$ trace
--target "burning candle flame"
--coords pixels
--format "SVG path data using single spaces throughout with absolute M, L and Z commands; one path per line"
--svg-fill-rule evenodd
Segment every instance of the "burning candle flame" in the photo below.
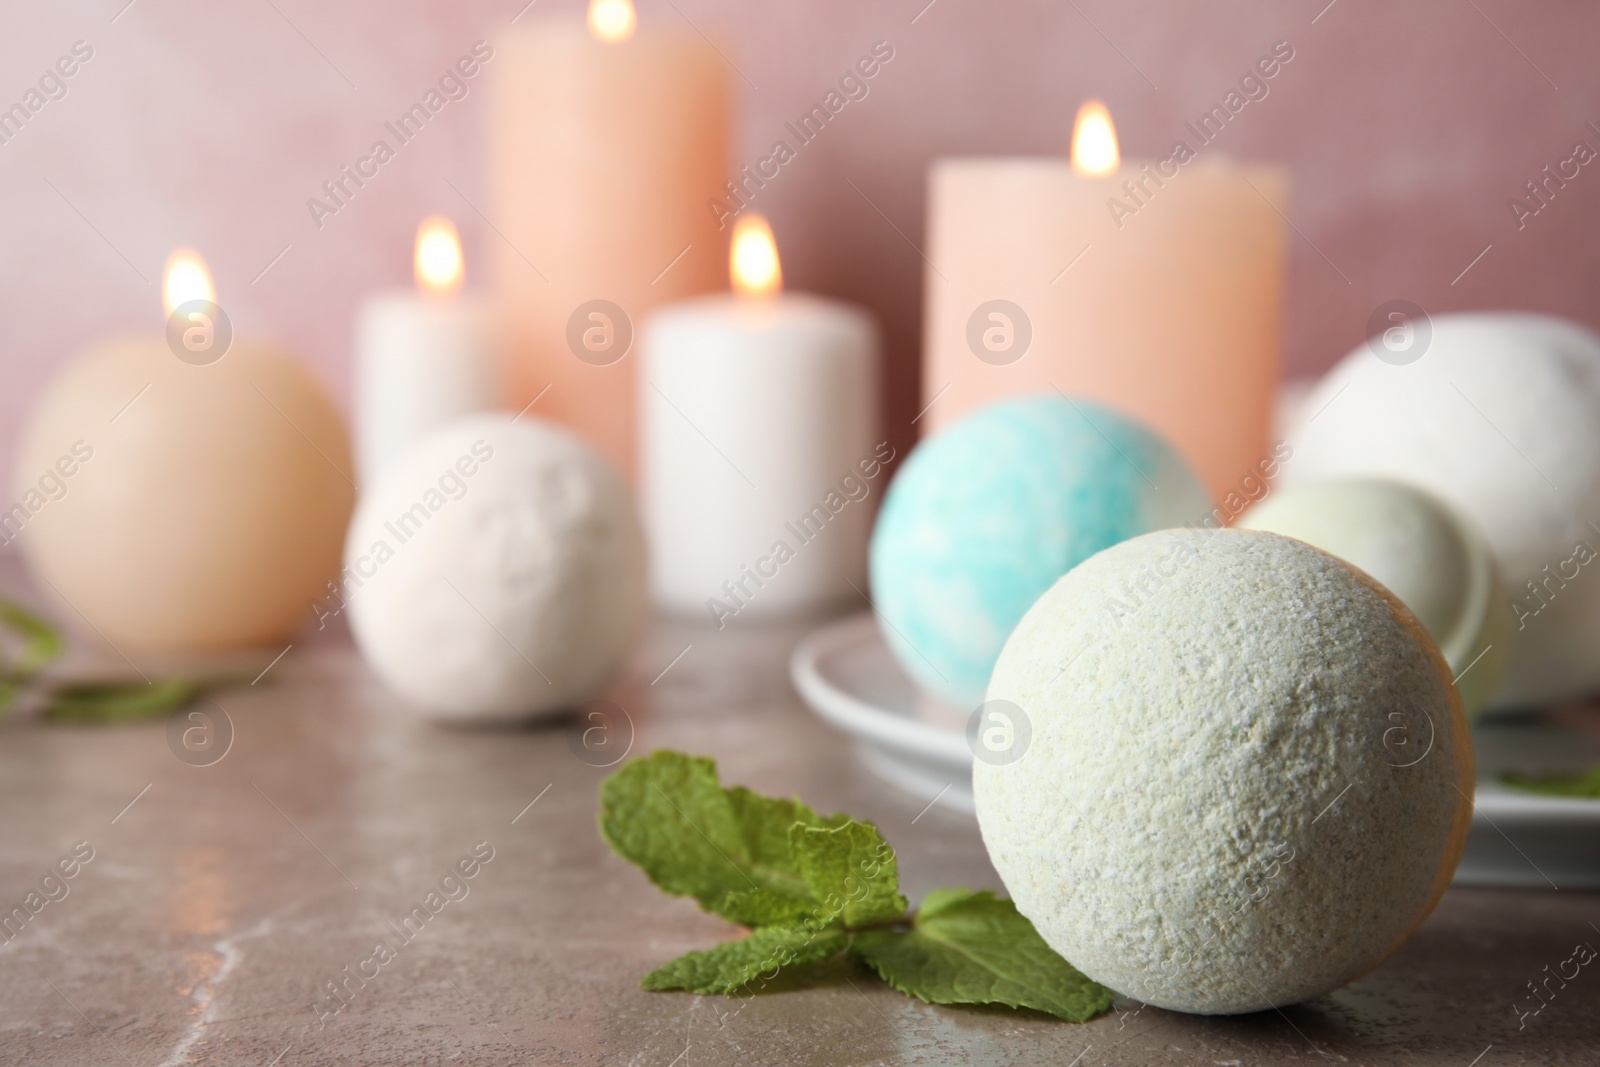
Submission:
M 163 302 L 166 315 L 170 316 L 175 309 L 190 301 L 200 299 L 215 303 L 215 291 L 211 276 L 203 257 L 192 248 L 182 247 L 171 252 L 166 262 L 163 278 Z
M 424 220 L 418 228 L 415 247 L 415 278 L 419 289 L 430 294 L 443 296 L 453 293 L 461 287 L 464 273 L 463 256 L 457 228 L 451 220 L 442 216 L 433 216 Z
M 782 273 L 774 236 L 766 218 L 750 213 L 739 218 L 735 224 L 730 253 L 730 274 L 734 290 L 744 295 L 763 296 L 774 294 L 782 289 Z
M 1114 173 L 1121 163 L 1116 133 L 1109 112 L 1103 102 L 1092 98 L 1078 109 L 1072 141 L 1071 160 L 1074 172 L 1083 177 L 1102 177 Z
M 637 22 L 635 10 L 631 0 L 591 0 L 588 9 L 587 21 L 590 32 L 598 40 L 608 43 L 619 43 L 628 39 L 633 35 Z

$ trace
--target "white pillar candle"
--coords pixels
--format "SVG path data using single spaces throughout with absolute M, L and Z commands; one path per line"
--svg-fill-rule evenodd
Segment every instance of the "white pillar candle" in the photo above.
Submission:
M 735 230 L 732 258 L 735 285 L 744 291 L 682 302 L 654 313 L 642 330 L 640 469 L 655 602 L 667 611 L 702 614 L 722 627 L 732 618 L 796 613 L 856 596 L 865 589 L 866 549 L 872 514 L 893 454 L 877 434 L 878 337 L 872 317 L 859 308 L 812 295 L 779 293 L 777 252 L 764 219 L 747 215 Z
M 357 458 L 362 479 L 367 480 L 432 427 L 460 416 L 501 407 L 502 385 L 489 305 L 458 293 L 463 277 L 462 253 L 454 225 L 444 218 L 430 218 L 419 228 L 416 247 L 416 292 L 389 292 L 369 298 L 360 311 L 356 338 L 355 397 Z

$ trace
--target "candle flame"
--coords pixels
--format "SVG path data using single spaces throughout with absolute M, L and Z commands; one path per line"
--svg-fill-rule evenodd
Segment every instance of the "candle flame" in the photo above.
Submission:
M 215 291 L 211 276 L 203 257 L 192 248 L 182 247 L 171 252 L 166 262 L 163 278 L 163 302 L 165 314 L 170 316 L 175 309 L 190 301 L 200 299 L 215 303 Z
M 417 233 L 415 248 L 415 278 L 419 290 L 435 295 L 448 295 L 461 288 L 464 272 L 463 254 L 456 226 L 449 218 L 433 215 L 422 222 Z
M 756 296 L 772 295 L 782 289 L 782 273 L 774 236 L 766 218 L 756 214 L 741 216 L 736 222 L 732 238 L 730 257 L 730 272 L 733 289 L 742 294 Z
M 1101 177 L 1114 173 L 1121 163 L 1116 133 L 1109 112 L 1104 103 L 1097 99 L 1091 99 L 1083 104 L 1078 111 L 1072 140 L 1071 159 L 1074 172 L 1083 177 Z
M 598 40 L 608 43 L 619 43 L 628 39 L 633 35 L 637 23 L 635 10 L 631 0 L 591 0 L 588 9 L 587 21 L 590 32 Z

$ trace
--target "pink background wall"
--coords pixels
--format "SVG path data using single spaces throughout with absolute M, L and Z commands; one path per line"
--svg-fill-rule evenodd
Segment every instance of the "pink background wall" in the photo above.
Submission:
M 925 164 L 940 154 L 1064 154 L 1076 104 L 1097 93 L 1110 103 L 1128 156 L 1164 155 L 1187 121 L 1218 101 L 1253 61 L 1283 39 L 1297 52 L 1262 101 L 1249 104 L 1208 153 L 1285 163 L 1293 174 L 1293 239 L 1286 350 L 1290 373 L 1315 373 L 1359 341 L 1375 306 L 1403 296 L 1434 312 L 1463 307 L 1541 308 L 1600 325 L 1592 288 L 1600 276 L 1600 164 L 1588 166 L 1519 232 L 1506 200 L 1582 138 L 1598 150 L 1600 7 L 1575 2 L 1324 0 L 1233 3 L 981 0 L 640 0 L 641 22 L 721 28 L 734 40 L 745 93 L 738 161 L 754 161 L 878 39 L 891 43 L 896 58 L 760 196 L 781 243 L 789 285 L 861 300 L 882 318 L 890 346 L 889 422 L 902 444 L 916 410 Z M 483 206 L 483 85 L 447 108 L 348 207 L 317 230 L 304 203 L 477 40 L 507 26 L 527 0 L 340 0 L 134 0 L 0 1 L 0 108 L 17 101 L 76 39 L 90 43 L 95 55 L 0 153 L 0 361 L 0 462 L 7 470 L 22 416 L 47 379 L 89 338 L 118 329 L 158 330 L 160 269 L 170 247 L 191 243 L 208 255 L 237 331 L 284 336 L 316 362 L 337 394 L 348 394 L 351 317 L 364 292 L 409 283 L 410 242 L 420 216 L 443 211 L 459 219 L 478 286 L 492 233 L 453 188 Z M 579 0 L 535 0 L 519 18 L 582 17 Z

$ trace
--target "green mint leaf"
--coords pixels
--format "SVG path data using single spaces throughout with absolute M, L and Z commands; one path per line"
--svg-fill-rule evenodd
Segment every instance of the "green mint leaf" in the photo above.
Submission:
M 929 894 L 908 931 L 871 931 L 855 935 L 851 950 L 894 988 L 932 1004 L 996 1003 L 1042 1011 L 1072 1022 L 1084 1022 L 1110 1008 L 1114 994 L 1083 975 L 1053 951 L 1011 902 L 987 893 L 945 888 Z
M 4 716 L 9 710 L 13 702 L 25 690 L 25 683 L 12 677 L 2 677 L 0 681 L 0 716 Z
M 641 983 L 643 989 L 655 991 L 684 990 L 699 994 L 726 994 L 734 992 L 765 976 L 769 979 L 782 968 L 819 962 L 835 955 L 848 945 L 848 936 L 838 932 L 810 933 L 799 927 L 764 927 L 739 940 L 723 944 L 707 951 L 691 952 L 650 973 Z
M 601 783 L 601 834 L 616 854 L 640 867 L 656 886 L 669 894 L 694 897 L 704 909 L 747 923 L 766 921 L 774 914 L 789 918 L 818 907 L 789 849 L 788 831 L 796 823 L 824 827 L 848 821 L 839 815 L 824 819 L 798 801 L 766 798 L 742 788 L 725 789 L 719 784 L 714 761 L 660 750 L 626 765 Z
M 782 870 L 787 878 L 804 879 L 791 852 L 789 831 L 797 823 L 820 827 L 841 825 L 850 821 L 849 817 L 839 814 L 823 817 L 796 799 L 772 798 L 755 793 L 741 786 L 734 786 L 724 790 L 749 848 L 751 857 L 756 863 L 775 870 Z
M 1577 798 L 1600 798 L 1600 765 L 1585 772 L 1573 774 L 1543 775 L 1530 775 L 1514 773 L 1503 774 L 1499 780 L 1508 787 L 1524 792 L 1554 796 Z
M 197 683 L 181 680 L 168 680 L 149 684 L 83 684 L 64 686 L 52 693 L 43 710 L 44 717 L 54 722 L 97 723 L 115 723 L 134 722 L 163 715 L 192 701 L 201 690 Z
M 809 897 L 797 897 L 762 889 L 728 893 L 715 906 L 716 913 L 729 920 L 750 927 L 775 926 L 810 920 L 814 927 L 825 925 L 831 918 L 826 908 Z
M 22 640 L 22 647 L 13 666 L 20 674 L 31 675 L 59 656 L 62 649 L 61 634 L 43 618 L 8 600 L 0 600 L 0 621 Z
M 857 928 L 895 920 L 904 915 L 908 902 L 898 891 L 896 855 L 871 823 L 852 821 L 829 827 L 793 825 L 788 832 L 789 844 L 812 897 L 824 904 L 826 917 L 840 917 L 847 928 Z

